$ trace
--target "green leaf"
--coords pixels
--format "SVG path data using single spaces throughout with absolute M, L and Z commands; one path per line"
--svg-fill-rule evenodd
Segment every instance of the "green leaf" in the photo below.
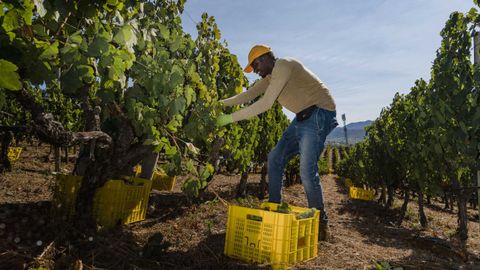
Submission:
M 113 39 L 117 44 L 122 45 L 126 45 L 126 44 L 132 37 L 133 36 L 133 32 L 131 26 L 128 25 L 124 25 L 126 26 L 121 27 L 116 34 Z
M 52 19 L 56 22 L 58 23 L 60 19 L 60 12 L 57 10 L 55 10 L 52 15 Z
M 137 38 L 131 26 L 127 24 L 120 28 L 116 34 L 113 39 L 116 43 L 122 46 L 127 47 L 130 51 L 133 50 L 133 46 L 137 43 Z
M 109 67 L 108 78 L 116 82 L 119 82 L 124 88 L 126 78 L 125 75 L 125 65 L 123 61 L 118 57 L 115 57 L 114 60 L 113 64 Z
M 363 162 L 360 160 L 358 161 L 358 165 L 360 168 L 364 168 L 365 167 Z
M 92 56 L 93 57 L 99 57 L 105 54 L 109 51 L 109 40 L 104 37 L 100 36 L 96 36 L 94 40 L 89 46 L 88 51 L 88 55 Z
M 183 39 L 180 37 L 175 38 L 171 43 L 170 46 L 170 50 L 173 52 L 175 52 L 180 49 L 183 43 Z
M 173 119 L 167 124 L 166 129 L 167 127 L 170 131 L 174 132 L 177 132 L 178 129 L 177 129 L 181 124 L 177 119 Z
M 178 86 L 183 86 L 184 82 L 184 76 L 183 71 L 179 66 L 175 65 L 172 69 L 172 73 L 170 74 L 169 83 L 169 88 L 173 89 L 177 87 Z
M 16 35 L 14 32 L 7 32 L 7 36 L 8 36 L 10 41 L 13 41 L 15 39 Z
M 166 142 L 164 146 L 165 154 L 168 156 L 172 156 L 176 154 L 177 154 L 177 149 L 168 142 L 167 143 Z
M 54 58 L 58 55 L 59 50 L 58 49 L 59 42 L 57 41 L 54 42 L 54 43 L 47 46 L 46 47 L 44 51 L 40 54 L 39 59 L 40 60 L 50 60 Z
M 68 36 L 67 41 L 68 43 L 81 44 L 83 40 L 81 35 L 81 31 L 78 31 L 72 34 L 73 35 Z
M 43 37 L 47 37 L 48 35 L 46 27 L 45 27 L 42 25 L 38 24 L 34 24 L 32 27 L 32 29 L 35 35 L 38 36 Z
M 193 102 L 196 100 L 196 96 L 195 92 L 192 87 L 188 86 L 186 86 L 184 90 L 185 91 L 184 93 L 186 101 L 186 105 L 188 106 Z
M 376 270 L 384 270 L 385 269 L 382 265 L 377 262 L 374 261 L 374 264 L 376 268 Z
M 0 60 L 0 88 L 2 88 L 10 90 L 20 90 L 22 87 L 19 74 L 17 73 L 18 67 L 14 64 L 8 61 L 1 59 Z
M 82 55 L 79 51 L 77 46 L 74 44 L 68 44 L 68 43 L 60 50 L 61 54 L 62 61 L 66 64 L 72 64 L 80 60 L 82 56 Z
M 182 186 L 182 191 L 188 195 L 189 196 L 197 197 L 199 194 L 200 185 L 199 181 L 189 176 Z
M 22 12 L 22 18 L 23 18 L 26 25 L 31 25 L 32 23 L 33 13 L 34 7 L 35 7 L 33 3 L 29 1 L 23 1 L 23 6 L 24 10 Z
M 194 175 L 197 176 L 198 174 L 196 167 L 194 165 L 192 160 L 187 160 L 185 164 L 186 168 L 189 173 Z
M 22 26 L 23 26 L 23 19 L 21 15 L 17 9 L 13 9 L 13 10 L 8 11 L 4 17 L 3 20 L 2 26 L 6 32 L 10 32 Z
M 162 24 L 161 23 L 158 27 L 158 28 L 160 32 L 161 37 L 166 40 L 168 40 L 170 35 L 170 32 L 166 26 Z
M 86 83 L 93 83 L 94 79 L 95 79 L 94 75 L 94 71 L 92 67 L 87 65 L 79 65 L 72 68 L 62 77 L 62 83 L 64 84 L 64 88 L 67 92 L 74 93 L 77 89 L 81 87 Z
M 205 180 L 212 175 L 214 171 L 214 167 L 211 164 L 207 163 L 207 164 L 203 169 L 201 173 L 201 180 Z
M 170 107 L 170 111 L 169 112 L 171 116 L 176 115 L 181 113 L 185 110 L 186 106 L 186 101 L 184 97 L 178 97 L 171 103 Z
M 46 15 L 47 11 L 44 6 L 44 0 L 34 0 L 35 5 L 38 13 L 40 16 L 40 17 L 44 17 Z

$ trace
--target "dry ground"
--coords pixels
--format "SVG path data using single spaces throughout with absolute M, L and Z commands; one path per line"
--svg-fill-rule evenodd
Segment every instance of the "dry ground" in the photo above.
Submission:
M 83 261 L 83 269 L 267 269 L 269 265 L 252 265 L 231 259 L 223 255 L 227 216 L 227 207 L 217 195 L 228 203 L 256 207 L 261 202 L 255 197 L 260 175 L 250 175 L 248 188 L 249 196 L 243 199 L 236 200 L 234 195 L 239 176 L 218 175 L 214 179 L 206 195 L 195 202 L 188 201 L 180 190 L 182 176 L 178 180 L 172 193 L 152 191 L 146 220 L 97 234 L 87 234 L 77 231 L 65 224 L 53 223 L 50 214 L 50 204 L 54 182 L 53 163 L 42 161 L 48 147 L 28 146 L 21 159 L 13 165 L 13 171 L 0 175 L 0 269 L 25 269 L 42 266 L 47 269 L 75 269 L 74 262 L 79 259 Z M 380 262 L 385 261 L 405 269 L 480 269 L 480 225 L 473 217 L 477 212 L 470 210 L 469 237 L 466 250 L 462 252 L 454 235 L 456 224 L 456 213 L 442 210 L 440 202 L 435 201 L 426 210 L 430 225 L 429 229 L 422 229 L 419 225 L 415 203 L 410 203 L 405 222 L 400 226 L 393 225 L 401 203 L 398 199 L 393 210 L 385 210 L 375 202 L 352 201 L 348 199 L 343 181 L 333 175 L 321 177 L 333 238 L 330 242 L 319 242 L 319 256 L 311 261 L 295 265 L 292 269 L 374 269 L 374 261 Z M 284 200 L 294 205 L 307 206 L 302 185 L 295 185 L 284 189 Z M 70 163 L 62 167 L 67 171 L 73 167 Z

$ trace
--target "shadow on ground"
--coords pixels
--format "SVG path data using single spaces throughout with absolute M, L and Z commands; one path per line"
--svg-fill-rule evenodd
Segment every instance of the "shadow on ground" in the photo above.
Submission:
M 348 213 L 352 218 L 344 225 L 349 226 L 357 231 L 364 237 L 367 244 L 373 244 L 385 247 L 392 247 L 402 249 L 409 249 L 420 250 L 422 254 L 414 253 L 411 256 L 400 259 L 396 263 L 404 266 L 408 269 L 459 269 L 460 264 L 466 267 L 480 265 L 480 258 L 469 252 L 461 248 L 460 244 L 456 241 L 426 236 L 421 229 L 413 229 L 394 225 L 400 214 L 399 209 L 386 209 L 375 201 L 366 201 L 346 199 L 342 201 L 338 209 L 338 214 Z M 337 191 L 346 194 L 347 190 L 342 180 L 336 179 Z
M 53 240 L 54 236 L 54 232 L 52 229 L 53 223 L 50 218 L 51 202 L 32 202 L 30 203 L 8 203 L 0 204 L 0 269 L 23 269 L 24 265 L 31 261 L 31 254 L 39 254 L 45 246 Z
M 226 269 L 230 270 L 243 269 L 268 269 L 267 266 L 255 265 L 245 263 L 228 257 L 223 255 L 223 251 L 225 238 L 225 233 L 220 234 L 213 234 L 209 235 L 195 247 L 185 252 L 170 252 L 166 253 L 162 256 L 159 256 L 157 260 L 170 265 L 175 266 L 176 269 Z

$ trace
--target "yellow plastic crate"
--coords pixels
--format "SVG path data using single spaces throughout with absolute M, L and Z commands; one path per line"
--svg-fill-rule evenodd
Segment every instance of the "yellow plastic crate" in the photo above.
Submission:
M 352 187 L 353 185 L 353 183 L 351 179 L 346 178 L 345 181 L 345 185 L 348 187 Z
M 152 189 L 159 190 L 172 191 L 173 188 L 176 180 L 176 176 L 169 176 L 163 172 L 159 171 L 161 172 L 154 172 L 154 174 L 152 180 Z
M 127 183 L 122 180 L 109 180 L 100 188 L 96 192 L 94 197 L 93 208 L 94 216 L 98 226 L 104 228 L 108 228 L 118 224 L 127 224 L 143 220 L 145 219 L 151 185 L 152 181 L 139 178 L 131 178 L 131 183 Z M 73 216 L 75 211 L 75 205 L 77 194 L 81 184 L 82 177 L 69 175 L 57 175 L 57 184 L 54 196 L 54 209 L 55 213 L 67 217 L 70 221 Z
M 77 194 L 81 184 L 82 178 L 81 176 L 67 175 L 57 175 L 56 183 L 54 192 L 53 201 L 53 210 L 55 215 L 63 217 L 68 220 L 72 219 L 75 212 L 75 205 Z
M 349 189 L 349 196 L 351 199 L 355 199 L 362 200 L 370 201 L 375 199 L 375 192 L 372 190 L 368 190 L 356 187 L 351 186 Z
M 151 187 L 152 181 L 140 178 L 132 178 L 132 183 L 127 183 L 121 180 L 110 180 L 106 182 L 104 186 L 97 190 L 94 199 L 94 214 L 98 225 L 105 227 L 111 227 L 117 224 L 127 224 L 143 220 L 145 219 Z
M 8 150 L 7 156 L 10 161 L 14 161 L 18 160 L 22 151 L 22 148 L 20 147 L 9 147 Z
M 273 269 L 285 269 L 296 263 L 308 260 L 317 256 L 318 252 L 318 237 L 319 211 L 315 211 L 314 217 L 303 219 L 297 219 L 293 213 L 288 214 L 275 212 L 280 204 L 268 203 L 262 203 L 261 209 L 255 209 L 229 205 L 227 229 L 224 250 L 225 255 L 248 262 L 267 263 L 271 265 Z M 307 211 L 310 209 L 291 206 L 293 212 L 298 213 Z M 270 210 L 261 210 L 267 208 Z

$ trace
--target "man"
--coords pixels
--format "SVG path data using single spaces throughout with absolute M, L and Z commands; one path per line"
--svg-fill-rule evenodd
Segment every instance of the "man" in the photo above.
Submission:
M 263 97 L 251 105 L 229 115 L 221 115 L 217 120 L 217 125 L 222 126 L 234 122 L 250 118 L 262 113 L 271 108 L 276 100 L 284 107 L 297 114 L 296 116 L 284 133 L 275 147 L 269 154 L 268 159 L 269 202 L 280 203 L 284 168 L 290 159 L 300 153 L 300 175 L 308 200 L 308 206 L 320 210 L 320 221 L 319 240 L 327 240 L 329 234 L 328 225 L 328 218 L 325 211 L 322 188 L 318 172 L 318 160 L 323 149 L 326 137 L 338 124 L 336 120 L 336 105 L 328 89 L 318 77 L 297 60 L 290 58 L 275 58 L 271 48 L 265 45 L 256 45 L 251 50 L 248 56 L 248 64 L 243 71 L 248 73 L 253 71 L 263 78 L 255 83 L 250 89 L 235 96 L 221 101 L 227 106 L 232 106 L 245 103 L 264 93 Z

